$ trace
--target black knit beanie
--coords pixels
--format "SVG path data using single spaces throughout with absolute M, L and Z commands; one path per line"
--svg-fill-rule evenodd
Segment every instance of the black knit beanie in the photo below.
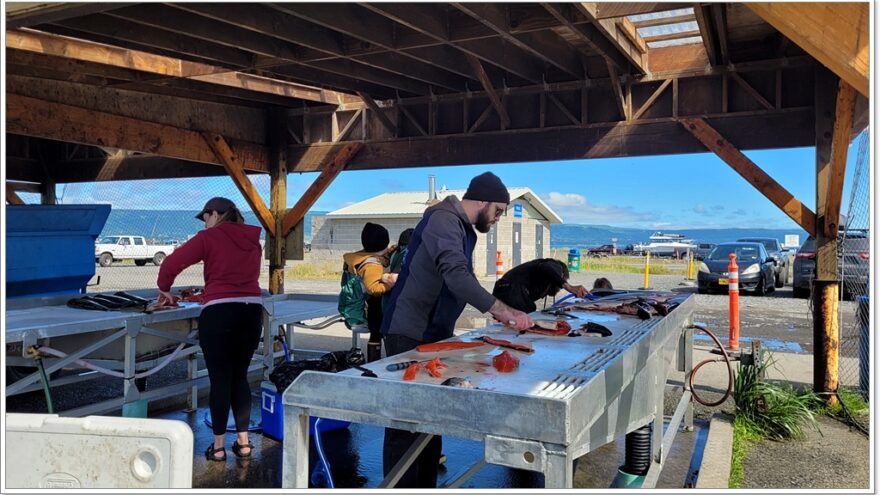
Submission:
M 368 222 L 365 225 L 362 231 L 361 236 L 362 245 L 365 252 L 378 252 L 387 248 L 389 244 L 389 232 L 381 225 Z
M 468 188 L 463 197 L 465 199 L 479 201 L 486 201 L 506 204 L 510 202 L 510 196 L 506 187 L 497 176 L 490 172 L 486 172 L 473 178 L 470 183 Z

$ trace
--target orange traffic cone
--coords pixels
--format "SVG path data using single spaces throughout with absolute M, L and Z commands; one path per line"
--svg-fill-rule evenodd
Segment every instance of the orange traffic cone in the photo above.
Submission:
M 500 279 L 504 274 L 504 267 L 501 250 L 496 252 L 496 280 Z

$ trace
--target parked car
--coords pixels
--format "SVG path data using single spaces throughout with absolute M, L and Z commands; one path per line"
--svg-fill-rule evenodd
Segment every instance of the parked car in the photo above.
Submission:
M 729 275 L 728 268 L 730 261 L 729 254 L 736 253 L 739 278 L 739 289 L 753 291 L 757 295 L 762 295 L 775 290 L 775 260 L 767 252 L 763 244 L 754 242 L 719 243 L 699 265 L 698 280 L 698 292 L 704 294 L 711 290 L 727 291 L 729 287 Z
M 608 256 L 616 254 L 616 248 L 611 244 L 607 244 L 599 247 L 589 248 L 588 251 L 588 256 Z
M 764 245 L 767 252 L 776 262 L 774 271 L 775 275 L 775 287 L 779 288 L 783 287 L 787 281 L 789 272 L 788 257 L 783 253 L 783 249 L 780 242 L 776 239 L 772 238 L 761 238 L 756 237 L 739 239 L 736 242 L 758 242 Z
M 104 267 L 110 266 L 113 262 L 132 258 L 137 266 L 144 266 L 147 262 L 151 262 L 157 266 L 161 265 L 167 255 L 175 249 L 175 245 L 152 245 L 147 243 L 144 237 L 127 235 L 115 235 L 102 238 L 95 244 L 95 258 L 97 263 Z
M 698 243 L 696 248 L 694 250 L 694 259 L 701 260 L 707 257 L 712 250 L 716 245 L 712 243 Z
M 867 286 L 870 267 L 870 244 L 868 232 L 863 230 L 849 230 L 844 238 L 842 232 L 838 237 L 838 272 L 843 285 L 844 296 L 850 296 L 854 293 L 858 293 Z M 804 298 L 809 296 L 813 279 L 815 275 L 816 240 L 813 236 L 809 236 L 798 250 L 793 263 L 793 296 Z

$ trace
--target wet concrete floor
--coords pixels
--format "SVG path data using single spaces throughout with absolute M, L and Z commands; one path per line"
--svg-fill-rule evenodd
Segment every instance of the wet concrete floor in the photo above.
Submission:
M 213 439 L 213 433 L 204 420 L 208 408 L 202 407 L 195 411 L 176 411 L 150 416 L 184 421 L 194 429 L 193 488 L 280 488 L 283 459 L 283 444 L 257 431 L 251 433 L 251 441 L 255 446 L 252 458 L 236 459 L 230 449 L 235 434 L 229 433 L 227 443 L 227 461 L 223 463 L 207 461 L 203 453 Z M 335 488 L 374 488 L 382 481 L 382 455 L 383 429 L 372 425 L 351 424 L 349 428 L 323 433 L 322 440 Z M 705 421 L 695 420 L 695 429 L 691 433 L 680 429 L 658 482 L 657 488 L 681 488 L 694 485 L 709 425 Z M 608 488 L 624 461 L 624 437 L 617 440 L 579 458 L 575 465 L 574 488 Z M 442 487 L 456 479 L 483 456 L 483 446 L 481 442 L 447 436 L 443 438 L 443 451 L 447 458 L 446 464 L 438 467 L 438 486 Z M 462 488 L 543 488 L 543 474 L 493 465 L 486 465 L 464 484 Z M 251 421 L 256 425 L 260 422 L 260 398 L 255 394 Z M 314 473 L 314 468 L 319 462 L 312 438 L 310 450 L 310 473 Z M 313 476 L 309 487 L 320 488 L 328 486 L 324 478 Z

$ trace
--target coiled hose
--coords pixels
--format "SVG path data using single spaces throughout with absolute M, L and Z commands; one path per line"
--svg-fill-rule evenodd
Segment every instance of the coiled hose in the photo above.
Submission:
M 320 463 L 315 468 L 311 476 L 313 485 L 320 485 L 320 476 L 322 476 L 326 482 L 326 487 L 331 489 L 335 488 L 330 469 L 329 463 L 324 452 L 322 443 L 320 426 L 321 418 L 315 418 L 313 429 L 313 436 L 316 449 Z
M 693 368 L 688 379 L 691 392 L 695 401 L 705 406 L 711 407 L 715 407 L 725 402 L 732 392 L 735 380 L 732 366 L 730 358 L 721 342 L 705 325 L 698 323 L 694 323 L 689 328 L 697 329 L 707 334 L 721 351 L 723 357 L 719 358 L 708 358 L 701 361 L 696 365 Z M 728 370 L 728 385 L 726 391 L 720 399 L 714 402 L 706 401 L 697 394 L 694 383 L 696 374 L 701 367 L 712 362 L 725 362 Z

